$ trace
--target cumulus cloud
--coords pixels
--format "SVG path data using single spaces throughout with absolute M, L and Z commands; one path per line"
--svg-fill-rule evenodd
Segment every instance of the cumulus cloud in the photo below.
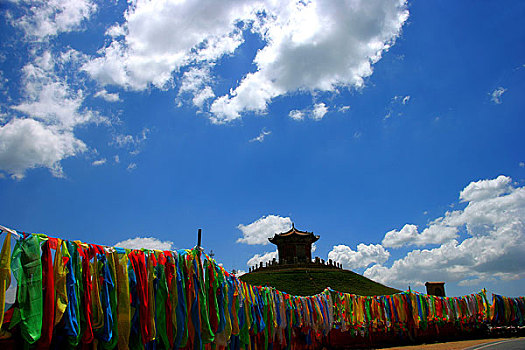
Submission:
M 240 270 L 235 270 L 235 272 L 234 274 L 232 270 L 231 274 L 232 273 L 237 277 L 239 277 L 247 273 L 246 272 L 246 271 L 239 269 Z
M 118 93 L 109 93 L 107 90 L 103 89 L 94 94 L 94 97 L 101 98 L 107 101 L 108 102 L 117 102 L 121 101 Z
M 93 161 L 92 164 L 94 166 L 99 166 L 105 164 L 107 160 L 105 159 L 107 158 L 103 158 L 103 159 Z
M 201 109 L 203 108 L 205 102 L 215 97 L 213 90 L 210 85 L 213 79 L 212 79 L 209 66 L 204 66 L 202 67 L 193 67 L 184 73 L 181 79 L 181 84 L 179 89 L 178 96 L 181 97 L 188 95 L 192 96 L 192 103 L 197 107 Z
M 254 138 L 249 140 L 249 142 L 258 142 L 262 143 L 264 140 L 266 136 L 271 134 L 271 131 L 268 131 L 264 129 L 262 129 L 260 133 L 257 137 Z
M 113 136 L 113 140 L 111 144 L 115 145 L 119 148 L 124 148 L 129 150 L 131 155 L 136 155 L 141 152 L 141 147 L 148 138 L 150 131 L 148 128 L 144 128 L 140 133 L 134 136 L 129 134 L 117 134 Z
M 205 66 L 203 67 L 193 67 L 184 73 L 181 80 L 181 84 L 179 89 L 179 93 L 190 92 L 194 92 L 200 90 L 205 85 L 210 83 L 212 79 L 210 73 L 210 67 Z
M 278 250 L 271 252 L 266 252 L 262 254 L 256 254 L 251 258 L 247 261 L 247 266 L 251 267 L 255 266 L 259 266 L 262 261 L 263 265 L 268 262 L 273 260 L 275 257 L 277 260 L 278 254 Z
M 400 95 L 396 95 L 391 99 L 387 108 L 387 112 L 383 119 L 386 120 L 394 116 L 400 116 L 403 114 L 401 110 L 401 107 L 405 105 L 410 101 L 411 97 L 412 96 L 406 95 L 407 96 Z
M 34 119 L 26 119 L 14 118 L 5 125 L 0 126 L 0 168 L 10 174 L 14 179 L 22 179 L 25 175 L 26 170 L 38 167 L 47 167 L 55 177 L 63 177 L 63 171 L 60 161 L 67 157 L 71 157 L 86 151 L 87 147 L 83 142 L 75 137 L 72 132 L 61 130 L 54 126 L 48 126 Z
M 349 3 L 344 2 L 314 1 L 290 3 L 286 1 L 279 6 L 266 5 L 266 11 L 273 14 L 260 24 L 259 31 L 268 44 L 257 53 L 254 62 L 257 66 L 257 72 L 247 74 L 237 87 L 228 95 L 219 97 L 210 107 L 218 122 L 225 122 L 239 118 L 241 112 L 250 111 L 261 113 L 265 111 L 267 105 L 274 97 L 295 91 L 334 91 L 339 87 L 363 87 L 364 79 L 373 73 L 372 65 L 380 59 L 383 51 L 387 50 L 399 35 L 402 26 L 408 17 L 405 1 L 360 1 Z
M 83 90 L 75 89 L 68 85 L 65 79 L 58 76 L 56 72 L 67 59 L 53 56 L 49 51 L 44 51 L 23 67 L 22 72 L 22 100 L 11 105 L 11 114 L 7 123 L 0 127 L 2 136 L 0 140 L 0 168 L 8 172 L 15 178 L 20 179 L 24 177 L 26 170 L 38 167 L 48 167 L 53 175 L 59 177 L 63 176 L 61 160 L 83 153 L 87 150 L 86 144 L 75 136 L 75 130 L 78 126 L 90 123 L 108 123 L 107 119 L 89 109 L 83 107 L 84 95 Z
M 0 70 L 0 89 L 2 90 L 2 94 L 6 94 L 7 92 L 7 84 L 9 80 L 4 76 L 4 72 Z M 1 59 L 0 62 L 2 62 Z
M 55 62 L 57 58 L 52 56 L 50 52 L 46 51 L 32 62 L 25 65 L 22 70 L 23 74 L 22 82 L 24 95 L 24 101 L 11 107 L 15 110 L 47 124 L 53 124 L 63 129 L 72 130 L 75 126 L 91 122 L 105 122 L 97 114 L 88 109 L 83 108 L 84 92 L 80 89 L 72 89 L 65 80 L 59 77 L 55 72 Z
M 298 110 L 293 110 L 289 112 L 288 116 L 292 119 L 298 121 L 304 120 L 304 114 L 302 111 Z
M 341 263 L 345 268 L 350 269 L 364 268 L 372 264 L 381 264 L 387 261 L 390 255 L 390 253 L 382 246 L 378 244 L 376 245 L 372 244 L 368 245 L 363 244 L 359 244 L 356 251 L 352 250 L 349 246 L 343 245 L 336 245 L 328 254 L 328 259 Z
M 382 242 L 383 246 L 388 247 L 399 247 L 407 243 L 409 243 L 416 239 L 418 235 L 418 230 L 416 225 L 406 224 L 401 230 L 397 231 L 398 230 L 393 230 L 386 233 L 384 238 Z
M 268 215 L 260 218 L 252 223 L 247 225 L 240 224 L 236 227 L 243 233 L 243 237 L 237 239 L 236 243 L 244 243 L 252 245 L 262 244 L 263 245 L 269 244 L 268 238 L 272 237 L 276 234 L 288 231 L 291 228 L 292 222 L 289 217 L 281 217 L 277 215 Z
M 173 72 L 190 63 L 206 61 L 211 62 L 225 55 L 230 54 L 243 42 L 242 31 L 238 24 L 240 20 L 254 18 L 254 8 L 258 2 L 247 2 L 230 0 L 217 2 L 212 0 L 191 0 L 180 2 L 139 0 L 130 3 L 128 10 L 124 13 L 125 23 L 110 28 L 106 34 L 112 37 L 108 45 L 99 51 L 99 55 L 86 64 L 83 69 L 102 84 L 113 84 L 139 90 L 144 89 L 150 84 L 162 88 L 171 82 Z
M 131 163 L 127 166 L 126 170 L 130 172 L 134 171 L 137 168 L 137 164 L 135 163 Z
M 58 176 L 62 175 L 60 160 L 83 153 L 88 147 L 78 137 L 77 128 L 88 123 L 110 123 L 107 119 L 87 107 L 85 102 L 84 73 L 97 81 L 99 87 L 92 96 L 111 102 L 120 102 L 120 95 L 104 86 L 111 85 L 134 90 L 149 89 L 152 85 L 160 89 L 170 89 L 179 85 L 177 99 L 188 101 L 217 123 L 232 121 L 247 112 L 265 113 L 269 104 L 276 97 L 297 93 L 337 92 L 343 88 L 359 88 L 373 71 L 373 66 L 395 42 L 408 16 L 406 0 L 356 1 L 352 3 L 320 0 L 311 2 L 237 1 L 190 0 L 175 2 L 160 0 L 143 0 L 129 1 L 122 21 L 106 29 L 107 41 L 94 55 L 86 55 L 72 49 L 59 53 L 52 39 L 59 34 L 82 29 L 82 25 L 96 14 L 97 6 L 92 0 L 35 0 L 19 0 L 20 8 L 9 12 L 10 23 L 23 31 L 26 39 L 32 41 L 27 63 L 22 70 L 22 98 L 10 104 L 10 115 L 0 114 L 1 126 L 29 124 L 15 120 L 32 119 L 40 124 L 32 124 L 54 136 L 56 155 L 40 155 L 25 163 L 25 168 L 2 163 L 0 167 L 19 178 L 23 176 L 26 169 L 45 166 Z M 226 56 L 234 54 L 248 33 L 259 36 L 262 47 L 255 55 L 250 71 L 243 72 L 227 94 L 215 92 L 214 85 L 219 79 L 213 75 L 215 66 Z M 323 119 L 328 110 L 326 103 L 317 103 L 308 111 L 289 115 L 299 119 L 306 115 L 315 120 Z M 128 135 L 115 135 L 114 145 L 131 145 Z M 136 147 L 129 152 L 134 155 L 141 150 Z M 18 150 L 8 149 L 16 154 Z M 131 136 L 136 144 L 138 139 Z
M 304 120 L 305 116 L 307 116 L 311 119 L 315 121 L 319 121 L 323 119 L 327 112 L 328 112 L 329 108 L 326 104 L 321 102 L 313 105 L 311 107 L 300 110 L 291 110 L 288 115 L 291 119 L 295 120 L 300 121 Z M 343 109 L 344 113 L 347 109 Z
M 476 182 L 472 182 L 467 186 L 460 192 L 460 200 L 463 202 L 467 202 L 478 201 L 490 198 L 494 198 L 506 193 L 509 193 L 512 189 L 511 184 L 511 180 L 508 176 L 499 175 L 496 179 L 486 180 L 481 180 Z
M 19 17 L 12 18 L 12 24 L 22 29 L 26 35 L 26 39 L 33 40 L 42 40 L 49 37 L 64 32 L 69 32 L 75 30 L 79 30 L 83 21 L 89 19 L 96 11 L 97 7 L 94 2 L 87 0 L 19 0 L 19 2 L 30 6 L 20 7 L 20 9 L 25 9 L 24 13 Z
M 351 107 L 348 105 L 343 105 L 345 106 L 341 106 L 338 108 L 338 112 L 345 113 L 349 111 Z
M 492 179 L 472 182 L 461 191 L 460 199 L 467 203 L 465 209 L 446 212 L 444 216 L 432 221 L 425 230 L 435 230 L 434 237 L 450 237 L 448 230 L 466 230 L 467 238 L 461 240 L 457 238 L 446 240 L 441 246 L 431 249 L 416 249 L 397 260 L 389 267 L 377 264 L 368 268 L 365 272 L 365 276 L 382 283 L 404 288 L 409 284 L 421 285 L 427 280 L 443 280 L 468 285 L 494 279 L 499 280 L 517 279 L 525 277 L 523 267 L 525 263 L 525 187 L 513 188 L 511 178 L 503 176 Z M 410 225 L 405 231 L 404 236 L 398 236 L 397 245 L 406 242 L 400 237 L 418 237 L 417 231 Z
M 196 91 L 193 97 L 192 101 L 195 106 L 199 108 L 203 108 L 203 106 L 206 101 L 211 99 L 215 97 L 215 95 L 211 87 L 206 85 L 203 89 Z
M 221 58 L 234 53 L 244 40 L 243 35 L 248 30 L 260 37 L 264 45 L 252 60 L 256 71 L 247 72 L 228 94 L 216 97 L 209 84 L 189 91 L 194 95 L 192 103 L 202 109 L 206 100 L 211 102 L 209 109 L 211 120 L 217 123 L 225 123 L 241 117 L 244 112 L 265 113 L 268 105 L 276 97 L 299 91 L 315 92 L 320 91 L 336 93 L 339 88 L 361 88 L 364 84 L 364 79 L 372 74 L 373 66 L 394 43 L 409 15 L 405 0 L 392 0 L 337 2 L 323 0 L 306 2 L 242 1 L 191 0 L 179 2 L 137 0 L 131 3 L 124 15 L 124 22 L 108 29 L 106 33 L 110 38 L 107 45 L 99 50 L 98 54 L 83 66 L 84 70 L 100 83 L 117 85 L 142 91 L 152 84 L 159 88 L 167 88 L 173 83 L 174 73 L 187 67 L 194 67 L 189 70 L 207 70 Z M 322 109 L 317 109 L 318 117 L 324 114 Z
M 152 237 L 137 237 L 129 239 L 114 244 L 115 247 L 118 247 L 132 249 L 142 249 L 140 248 L 159 250 L 174 250 L 175 248 L 173 241 L 162 241 L 156 238 Z
M 325 116 L 328 111 L 328 107 L 323 103 L 317 103 L 319 104 L 315 104 L 312 113 L 312 119 L 317 121 L 321 120 Z
M 497 87 L 491 94 L 490 92 L 491 100 L 491 101 L 495 103 L 496 104 L 501 104 L 502 102 L 501 98 L 503 94 L 503 93 L 507 91 L 508 90 L 502 87 Z
M 410 100 L 411 96 L 407 95 L 405 96 L 397 96 L 395 97 L 401 101 L 401 104 L 406 105 Z
M 432 244 L 441 244 L 457 237 L 458 228 L 454 226 L 449 226 L 443 222 L 443 219 L 438 219 L 432 223 L 419 234 L 417 225 L 407 224 L 400 230 L 393 230 L 386 233 L 382 243 L 384 247 L 398 248 L 404 245 L 413 245 L 422 246 Z

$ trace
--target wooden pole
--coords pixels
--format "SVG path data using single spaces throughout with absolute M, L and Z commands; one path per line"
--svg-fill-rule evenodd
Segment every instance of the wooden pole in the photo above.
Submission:
M 198 229 L 198 241 L 197 246 L 200 247 L 201 247 L 201 237 L 202 229 Z

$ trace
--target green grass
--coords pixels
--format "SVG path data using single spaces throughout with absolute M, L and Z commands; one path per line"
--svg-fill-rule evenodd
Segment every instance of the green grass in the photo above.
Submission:
M 291 294 L 304 296 L 317 294 L 323 291 L 327 286 L 337 291 L 361 295 L 384 295 L 397 293 L 399 290 L 382 285 L 354 272 L 346 270 L 337 270 L 291 269 L 289 270 L 277 270 L 266 272 L 249 273 L 241 276 L 241 280 L 253 285 L 271 286 L 281 291 Z

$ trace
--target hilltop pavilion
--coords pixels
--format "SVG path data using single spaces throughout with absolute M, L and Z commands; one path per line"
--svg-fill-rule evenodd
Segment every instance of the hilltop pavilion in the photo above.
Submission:
M 319 235 L 314 235 L 313 232 L 301 231 L 295 228 L 294 223 L 290 230 L 283 233 L 275 234 L 273 238 L 268 238 L 271 243 L 277 245 L 279 260 L 279 264 L 308 263 L 312 261 L 311 251 L 312 253 L 312 244 L 319 239 Z

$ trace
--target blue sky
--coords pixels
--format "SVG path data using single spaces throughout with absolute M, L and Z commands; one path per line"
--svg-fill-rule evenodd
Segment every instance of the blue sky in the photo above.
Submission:
M 444 280 L 448 295 L 461 295 L 484 289 L 506 295 L 523 295 L 525 252 L 525 124 L 523 120 L 525 81 L 525 29 L 521 23 L 525 5 L 522 1 L 443 2 L 413 1 L 306 1 L 282 3 L 267 1 L 65 1 L 17 1 L 0 3 L 0 224 L 14 229 L 101 244 L 188 249 L 195 245 L 197 228 L 204 229 L 203 245 L 228 269 L 248 270 L 248 265 L 277 254 L 266 238 L 295 224 L 297 228 L 321 235 L 313 255 L 337 260 L 347 268 L 395 288 L 424 290 L 423 282 Z

